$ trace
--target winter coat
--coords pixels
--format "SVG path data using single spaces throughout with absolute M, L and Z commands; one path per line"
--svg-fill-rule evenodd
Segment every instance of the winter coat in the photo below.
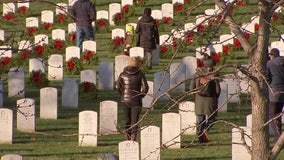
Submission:
M 267 62 L 267 76 L 269 83 L 269 101 L 272 102 L 284 102 L 284 93 L 278 93 L 280 92 L 284 92 L 284 61 L 283 57 L 278 56 L 278 57 L 272 59 Z
M 139 68 L 134 66 L 128 66 L 124 68 L 123 72 L 119 75 L 116 85 L 116 89 L 121 96 L 121 102 L 137 102 L 141 104 L 142 104 L 142 98 L 145 97 L 149 89 L 149 87 L 146 79 L 145 76 Z
M 159 36 L 158 29 L 156 25 L 156 22 L 153 17 L 149 16 L 148 16 L 144 14 L 138 22 L 136 27 L 135 31 L 137 35 L 137 46 L 144 48 L 144 51 L 147 52 L 151 51 L 154 49 L 156 49 L 156 44 L 159 45 Z
M 94 20 L 96 20 L 96 12 L 95 5 L 89 0 L 77 0 L 73 5 L 71 11 L 71 15 L 72 13 L 73 18 L 78 26 L 91 26 L 91 25 Z
M 221 92 L 220 84 L 218 80 L 217 79 L 213 79 L 212 82 L 214 86 L 215 87 L 211 88 L 214 91 L 212 95 L 208 96 L 202 96 L 198 94 L 200 93 L 195 93 L 195 114 L 198 115 L 210 115 L 217 109 L 218 105 L 218 99 Z M 210 72 L 212 68 L 210 67 L 204 67 L 200 68 L 200 67 L 196 69 L 196 73 L 193 76 L 193 78 L 190 83 L 190 89 L 191 91 L 196 90 L 200 91 L 209 81 L 208 80 L 218 76 L 218 74 L 212 75 L 207 76 L 207 81 L 203 86 L 200 82 L 202 76 L 200 75 L 205 75 L 209 73 Z

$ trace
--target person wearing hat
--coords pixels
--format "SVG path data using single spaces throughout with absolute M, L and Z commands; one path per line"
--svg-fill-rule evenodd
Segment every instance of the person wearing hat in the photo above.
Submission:
M 269 85 L 268 87 L 269 93 L 269 119 L 272 119 L 279 115 L 282 112 L 284 100 L 284 61 L 283 57 L 280 56 L 279 51 L 277 48 L 273 48 L 269 53 L 270 60 L 267 63 L 266 68 L 266 72 Z M 280 136 L 282 132 L 282 127 L 281 116 L 271 122 L 271 124 L 274 134 L 274 143 L 277 141 Z
M 123 106 L 123 108 L 125 119 L 126 139 L 129 140 L 136 141 L 136 139 L 138 131 L 138 124 L 137 124 L 142 107 L 142 98 L 145 97 L 149 89 L 149 87 L 147 81 L 143 72 L 139 69 L 138 64 L 137 58 L 133 57 L 130 57 L 128 61 L 128 65 L 125 67 L 123 71 L 119 76 L 115 87 L 121 97 L 121 102 Z
M 217 81 L 217 78 L 218 74 L 216 73 L 213 74 L 214 68 L 213 68 L 216 64 L 215 60 L 210 56 L 207 55 L 202 59 L 204 66 L 201 67 L 197 67 L 196 71 L 190 83 L 190 91 L 194 92 L 195 104 L 195 113 L 197 117 L 197 134 L 199 141 L 200 144 L 206 143 L 210 140 L 209 139 L 207 134 L 210 127 L 212 127 L 212 123 L 216 120 L 215 119 L 217 113 L 218 103 L 218 99 L 221 92 L 220 84 L 218 79 Z
M 144 51 L 146 59 L 146 63 L 149 69 L 153 68 L 152 67 L 152 57 L 153 51 L 159 44 L 159 34 L 155 19 L 151 16 L 151 8 L 146 8 L 144 9 L 144 13 L 143 15 L 138 22 L 136 27 L 135 32 L 137 35 L 137 39 L 136 46 L 141 47 L 145 50 Z

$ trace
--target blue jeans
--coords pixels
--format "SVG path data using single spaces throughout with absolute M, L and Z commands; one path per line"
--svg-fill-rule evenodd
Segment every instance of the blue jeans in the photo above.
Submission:
M 211 115 L 207 120 L 206 122 L 206 115 L 197 115 L 197 121 L 198 135 L 200 143 L 203 143 L 204 141 L 201 135 L 202 135 L 204 131 L 208 131 L 211 126 L 212 128 L 212 124 L 215 120 L 215 115 Z
M 274 118 L 280 114 L 281 114 L 283 107 L 283 103 L 279 102 L 269 102 L 269 119 L 273 119 Z M 276 119 L 271 122 L 271 124 L 274 134 L 274 143 L 276 143 L 282 133 L 282 122 L 281 117 L 280 117 Z
M 77 47 L 81 48 L 80 49 L 80 52 L 82 52 L 82 44 L 84 40 L 84 39 L 86 35 L 89 40 L 94 40 L 94 31 L 92 26 L 78 26 L 77 24 L 76 29 L 77 43 Z

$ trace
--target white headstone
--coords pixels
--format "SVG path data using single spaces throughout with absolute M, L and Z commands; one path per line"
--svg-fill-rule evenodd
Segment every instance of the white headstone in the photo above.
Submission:
M 79 146 L 97 146 L 97 131 L 98 125 L 97 112 L 88 110 L 84 111 L 79 112 Z
M 88 40 L 84 41 L 83 40 L 82 46 L 82 50 L 83 52 L 87 50 L 90 51 L 92 51 L 96 53 L 97 50 L 95 49 L 97 48 L 96 45 L 96 41 Z
M 206 53 L 209 55 L 210 55 L 210 49 L 202 46 L 197 48 L 196 49 L 196 58 L 198 59 L 202 59 L 204 56 L 201 54 Z
M 212 42 L 210 46 L 209 46 L 211 54 L 212 53 L 219 53 L 223 52 L 223 45 L 219 42 Z
M 168 97 L 166 95 L 162 95 L 167 92 L 170 87 L 170 74 L 167 72 L 157 72 L 155 73 L 154 74 L 154 98 L 159 98 L 161 100 L 168 100 Z
M 135 141 L 124 141 L 119 143 L 119 160 L 139 160 L 139 143 Z
M 150 108 L 152 107 L 153 99 L 154 101 L 153 93 L 153 89 L 154 85 L 153 81 L 147 81 L 149 88 L 149 89 L 146 96 L 142 99 L 142 104 L 144 105 L 141 105 L 145 108 Z
M 196 133 L 196 120 L 195 107 L 195 103 L 190 101 L 186 101 L 179 103 L 179 113 L 181 116 L 181 125 L 182 133 L 184 134 L 191 135 L 195 135 Z
M 116 128 L 118 121 L 118 103 L 114 101 L 108 100 L 100 102 L 100 108 L 99 131 L 100 134 L 113 134 L 117 132 L 117 126 Z
M 34 38 L 34 42 L 36 46 L 39 45 L 48 44 L 49 42 L 48 35 L 42 34 L 38 34 L 40 35 L 35 35 Z
M 16 68 L 10 68 L 8 75 L 8 97 L 16 97 L 21 98 L 25 97 L 25 69 L 23 68 L 18 68 L 14 67 Z
M 113 63 L 111 62 L 100 62 L 99 65 L 99 76 L 98 89 L 103 90 L 111 90 L 113 89 L 114 77 L 114 70 Z
M 133 5 L 133 0 L 121 0 L 121 5 L 122 7 L 127 5 L 131 5 L 129 6 Z
M 80 59 L 80 48 L 76 46 L 68 46 L 70 47 L 66 47 L 65 51 L 66 53 L 65 60 L 66 62 L 70 60 L 71 58 L 76 57 Z
M 27 98 L 23 98 L 18 100 L 17 101 L 17 130 L 25 132 L 34 132 L 36 127 L 36 117 L 35 106 L 35 102 L 33 99 Z
M 117 55 L 119 56 L 115 56 L 115 82 L 120 74 L 121 73 L 122 73 L 124 68 L 127 66 L 128 62 L 129 56 L 123 55 Z
M 186 68 L 185 72 L 186 76 L 186 78 L 192 78 L 193 74 L 194 74 L 197 67 L 197 61 L 196 57 L 191 56 L 187 56 L 182 58 L 182 62 L 185 66 Z
M 97 12 L 97 20 L 102 19 L 104 19 L 108 20 L 109 18 L 109 12 L 106 10 L 100 10 L 98 11 Z
M 171 45 L 172 43 L 172 38 L 168 35 L 162 34 L 164 35 L 160 35 L 159 38 L 160 45 Z
M 204 12 L 206 16 L 213 16 L 217 14 L 217 10 L 213 9 L 209 8 L 211 9 L 206 9 Z
M 151 15 L 154 19 L 159 20 L 163 19 L 162 18 L 162 11 L 160 10 L 154 9 L 153 11 L 152 9 Z
M 77 79 L 73 78 L 66 78 L 63 80 L 62 87 L 62 105 L 63 107 L 74 108 L 78 108 L 78 99 L 79 89 Z
M 162 17 L 169 17 L 173 19 L 174 17 L 174 13 L 173 4 L 169 3 L 164 3 L 161 5 Z
M 19 52 L 25 50 L 31 50 L 32 49 L 32 45 L 30 41 L 28 40 L 23 40 L 19 42 L 19 48 L 18 46 Z
M 218 108 L 219 110 L 217 111 L 222 112 L 227 112 L 227 108 L 228 92 L 228 84 L 224 82 L 220 82 L 220 85 L 221 91 L 220 95 L 218 99 Z
M 172 63 L 170 66 L 170 88 L 171 88 L 175 87 L 174 91 L 185 91 L 185 85 L 186 73 L 186 69 L 185 64 L 181 63 Z
M 39 21 L 37 17 L 29 17 L 27 18 L 26 19 L 26 26 L 27 28 L 34 27 L 38 28 L 39 26 Z
M 57 100 L 58 95 L 57 93 L 57 89 L 53 87 L 45 87 L 40 89 L 40 118 L 43 119 L 57 119 L 58 103 L 58 98 Z
M 24 7 L 30 8 L 29 7 L 29 1 L 27 0 L 20 0 L 22 1 L 18 1 L 17 4 L 17 8 Z
M 184 30 L 187 31 L 191 31 L 196 32 L 197 30 L 195 23 L 185 23 L 184 26 Z
M 234 38 L 233 40 L 234 35 L 230 34 L 222 34 L 224 35 L 220 35 L 219 40 L 221 44 L 226 45 L 230 44 L 234 44 Z
M 59 54 L 52 54 L 48 59 L 48 79 L 51 80 L 62 80 L 63 78 L 63 56 Z
M 228 84 L 228 97 L 229 99 L 228 103 L 238 103 L 240 100 L 239 93 L 240 95 L 240 83 L 239 79 L 237 79 L 235 75 L 231 74 L 226 74 L 228 75 L 224 75 L 224 82 Z
M 56 15 L 62 14 L 65 15 L 68 13 L 68 4 L 64 3 L 58 3 L 57 2 L 55 11 Z
M 13 110 L 6 108 L 0 108 L 0 144 L 12 144 L 13 142 Z
M 181 118 L 180 114 L 176 113 L 164 113 L 162 116 L 162 144 L 168 148 L 180 148 L 181 146 L 181 135 L 180 137 L 181 129 Z
M 12 58 L 12 50 L 11 46 L 0 46 L 0 57 L 8 57 Z
M 244 144 L 245 142 L 250 148 L 251 146 L 251 137 L 252 133 L 251 128 L 245 127 L 241 127 L 244 131 L 243 135 L 242 132 L 237 128 L 233 128 L 232 131 L 232 160 L 251 160 L 251 156 L 248 151 Z
M 241 28 L 243 31 L 244 32 L 254 33 L 255 31 L 255 24 L 253 23 L 249 23 L 251 22 L 242 24 Z
M 184 4 L 184 0 L 172 0 L 172 4 L 178 3 L 183 4 Z
M 48 23 L 53 24 L 54 22 L 54 12 L 50 10 L 44 10 L 42 11 L 41 12 L 41 22 L 46 23 Z
M 94 70 L 82 70 L 80 73 L 80 83 L 84 82 L 88 82 L 92 83 L 96 85 L 96 71 Z
M 55 29 L 53 30 L 52 31 L 52 40 L 58 40 L 65 41 L 65 30 L 61 29 Z
M 147 126 L 141 130 L 141 159 L 154 160 L 160 160 L 160 128 L 156 126 Z
M 132 57 L 139 57 L 144 58 L 145 57 L 144 52 L 144 48 L 140 47 L 131 47 L 129 51 L 129 56 Z
M 246 127 L 251 128 L 252 128 L 252 114 L 250 114 L 246 116 Z
M 172 33 L 173 38 L 180 39 L 184 39 L 185 35 L 185 31 L 183 29 L 179 28 L 176 28 L 171 30 L 171 35 Z
M 113 26 L 115 25 L 114 20 L 113 22 L 113 17 L 116 13 L 120 13 L 121 11 L 121 4 L 117 3 L 110 3 L 109 6 L 109 18 L 108 18 L 109 20 L 109 24 Z
M 68 26 L 68 34 L 72 33 L 76 33 L 76 23 L 69 23 Z
M 112 39 L 115 39 L 115 37 L 120 37 L 125 38 L 125 30 L 124 29 L 116 28 L 112 30 Z
M 23 160 L 23 156 L 18 154 L 5 154 L 7 155 L 2 155 L 1 158 L 1 160 Z
M 0 29 L 0 41 L 5 41 L 5 31 L 2 29 Z
M 197 14 L 195 23 L 197 26 L 202 25 L 207 25 L 207 17 L 204 15 L 198 15 Z
M 15 13 L 16 9 L 16 7 L 14 3 L 3 3 L 3 16 L 10 12 Z
M 45 72 L 45 61 L 41 60 L 43 59 L 36 58 L 33 58 L 29 59 L 29 73 L 31 73 L 33 71 L 39 71 L 39 70 L 43 72 L 44 74 Z

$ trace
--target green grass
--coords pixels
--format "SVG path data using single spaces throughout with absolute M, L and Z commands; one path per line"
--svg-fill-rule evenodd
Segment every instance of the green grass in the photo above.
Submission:
M 97 99 L 92 100 L 80 99 L 78 109 L 70 109 L 62 108 L 61 103 L 61 82 L 51 82 L 49 86 L 58 88 L 58 120 L 48 120 L 40 119 L 38 114 L 36 116 L 36 132 L 32 133 L 17 132 L 15 123 L 14 130 L 13 144 L 0 144 L 0 156 L 5 154 L 14 153 L 23 155 L 25 160 L 62 160 L 95 159 L 99 154 L 106 153 L 113 153 L 118 154 L 118 143 L 125 139 L 124 134 L 110 135 L 98 135 L 98 147 L 79 147 L 78 142 L 78 116 L 80 111 L 88 110 L 99 111 L 99 102 L 106 100 L 113 100 L 119 102 L 119 95 L 114 91 L 99 91 Z M 198 146 L 196 135 L 182 135 L 181 140 L 181 149 L 161 149 L 161 160 L 168 160 L 172 159 L 179 160 L 200 160 L 206 159 L 227 160 L 231 159 L 231 126 L 223 123 L 218 123 L 209 131 L 210 143 L 204 146 Z M 15 21 L 0 23 L 0 29 L 7 31 L 7 41 L 2 44 L 11 45 L 16 48 L 23 30 L 24 22 L 24 17 L 35 16 L 39 16 L 40 11 L 46 9 L 54 10 L 54 6 L 37 2 L 30 4 L 32 9 L 26 15 L 16 17 Z M 251 113 L 250 101 L 250 97 L 246 95 L 241 95 L 241 104 L 228 104 L 228 112 L 225 113 L 219 112 L 217 119 L 229 121 L 242 126 L 246 125 L 245 119 L 247 115 Z M 143 109 L 141 117 L 145 114 L 145 118 L 139 126 L 152 125 L 161 126 L 162 113 L 173 112 L 177 112 L 177 106 L 168 109 L 173 103 L 169 101 L 164 102 L 158 102 L 152 110 Z M 110 61 L 114 62 L 114 57 L 122 53 L 112 53 L 109 49 L 109 44 L 112 33 L 96 33 L 97 51 L 99 58 L 99 62 L 106 61 Z M 252 0 L 249 6 L 245 6 L 240 12 L 236 19 L 239 23 L 249 19 L 256 8 L 256 0 Z M 8 84 L 7 79 L 7 74 L 3 74 L 0 79 L 4 81 L 5 100 L 4 103 L 5 107 L 16 110 L 16 99 L 6 97 Z M 170 59 L 160 59 L 159 66 L 155 66 L 146 74 L 147 80 L 153 80 L 153 73 L 165 70 L 169 64 Z M 210 1 L 192 12 L 188 17 L 178 16 L 174 20 L 188 20 L 199 14 L 203 14 L 204 9 L 215 7 Z M 36 100 L 36 114 L 39 113 L 39 88 L 29 87 L 26 90 L 26 97 Z M 173 62 L 180 62 L 181 58 L 185 56 L 194 55 L 193 50 L 201 44 L 191 44 L 187 49 L 180 52 Z M 119 0 L 107 1 L 96 0 L 97 10 L 108 10 L 108 4 L 111 2 L 120 2 Z M 246 57 L 240 50 L 236 59 L 230 60 L 230 63 L 247 63 Z M 154 9 L 160 9 L 160 4 L 171 1 L 168 0 L 154 1 L 149 0 L 147 5 Z M 129 22 L 137 22 L 137 18 L 143 13 L 143 7 L 136 7 L 135 13 L 133 17 L 129 18 Z M 69 17 L 64 24 L 55 23 L 51 29 L 61 28 L 67 30 L 67 24 L 73 21 Z M 119 103 L 118 118 L 118 125 L 123 131 L 123 112 Z M 230 32 L 225 24 L 214 38 L 218 40 L 218 35 Z M 169 34 L 171 29 L 177 26 L 168 26 L 159 34 Z M 85 66 L 85 69 L 90 69 L 99 70 L 97 65 Z M 277 34 L 272 32 L 271 37 L 271 41 L 277 39 Z M 49 2 L 59 3 L 60 2 L 67 3 L 67 0 L 62 1 L 58 0 L 50 0 Z M 170 93 L 175 98 L 180 97 L 182 93 Z M 79 79 L 79 75 L 70 75 L 66 74 L 65 77 L 73 77 Z M 109 29 L 118 28 L 123 28 L 126 26 L 113 26 Z M 233 72 L 230 68 L 223 71 L 224 73 Z M 192 100 L 192 96 L 185 96 L 185 100 Z M 282 150 L 279 159 L 284 159 L 284 154 Z M 41 30 L 42 32 L 50 35 L 50 31 Z M 74 45 L 76 44 L 68 42 L 65 46 Z M 280 25 L 276 27 L 281 30 L 284 27 Z M 185 22 L 175 21 L 176 25 Z M 14 112 L 14 123 L 16 120 L 16 112 Z M 0 7 L 0 12 L 2 12 L 2 7 Z M 188 87 L 188 81 L 185 86 Z

